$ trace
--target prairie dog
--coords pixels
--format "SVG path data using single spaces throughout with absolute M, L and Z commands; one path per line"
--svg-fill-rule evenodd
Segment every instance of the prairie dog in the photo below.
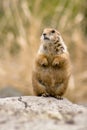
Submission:
M 61 96 L 65 93 L 66 87 L 67 89 L 69 79 L 71 72 L 71 66 L 70 62 L 69 55 L 67 48 L 59 32 L 56 30 L 52 28 L 46 28 L 45 30 L 44 28 L 41 38 L 41 44 L 36 56 L 33 70 L 32 75 L 32 83 L 35 94 L 35 95 L 39 96 L 43 95 L 44 96 L 52 96 L 57 98 L 61 98 Z

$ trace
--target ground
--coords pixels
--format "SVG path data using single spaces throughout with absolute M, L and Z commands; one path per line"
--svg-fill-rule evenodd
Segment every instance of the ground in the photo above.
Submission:
M 39 130 L 60 130 L 87 130 L 87 108 L 83 106 L 71 103 L 71 102 L 66 99 L 60 100 L 50 97 L 44 97 L 28 96 L 24 96 L 22 97 L 16 97 L 4 98 L 0 98 L 0 130 Z

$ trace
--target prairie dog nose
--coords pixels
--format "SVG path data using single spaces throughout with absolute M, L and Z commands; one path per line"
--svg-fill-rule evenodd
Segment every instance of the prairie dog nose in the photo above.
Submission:
M 46 36 L 46 33 L 43 33 L 43 36 Z

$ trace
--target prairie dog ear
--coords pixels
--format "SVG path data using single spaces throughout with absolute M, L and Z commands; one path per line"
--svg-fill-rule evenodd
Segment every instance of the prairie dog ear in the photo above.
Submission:
M 59 36 L 62 35 L 57 31 L 56 31 Z
M 58 42 L 60 41 L 60 38 L 61 34 L 57 31 L 56 30 Z

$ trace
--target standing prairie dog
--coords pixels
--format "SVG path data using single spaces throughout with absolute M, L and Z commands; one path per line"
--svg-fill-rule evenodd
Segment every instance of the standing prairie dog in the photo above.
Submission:
M 39 96 L 43 95 L 44 96 L 52 96 L 57 98 L 61 98 L 61 96 L 65 93 L 66 87 L 67 89 L 69 79 L 71 72 L 71 66 L 69 56 L 69 52 L 68 54 L 67 48 L 59 32 L 56 30 L 52 28 L 45 28 L 43 32 L 41 38 L 41 44 L 35 59 L 35 61 L 32 76 L 32 81 L 33 87 L 35 94 L 35 95 Z

